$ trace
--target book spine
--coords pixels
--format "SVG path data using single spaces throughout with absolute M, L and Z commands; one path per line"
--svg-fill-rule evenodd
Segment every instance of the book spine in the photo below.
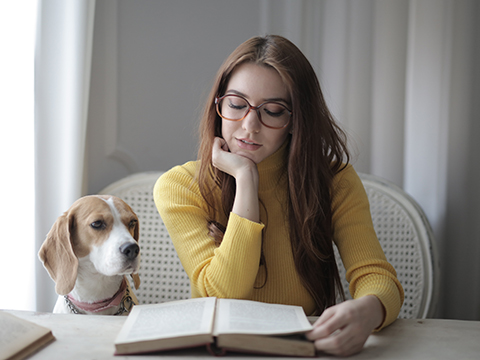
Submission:
M 219 357 L 220 356 L 225 356 L 227 352 L 226 349 L 220 348 L 216 345 L 216 340 L 212 343 L 210 343 L 206 345 L 206 347 L 208 351 L 211 355 Z

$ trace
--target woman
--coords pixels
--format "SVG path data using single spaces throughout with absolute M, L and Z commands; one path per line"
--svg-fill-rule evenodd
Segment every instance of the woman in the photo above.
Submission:
M 395 320 L 403 302 L 403 290 L 392 267 L 386 260 L 373 228 L 367 197 L 361 182 L 349 162 L 345 135 L 335 123 L 326 105 L 313 69 L 299 49 L 285 38 L 278 36 L 254 37 L 240 45 L 227 59 L 219 70 L 202 118 L 198 160 L 171 169 L 158 180 L 154 190 L 155 202 L 190 280 L 193 297 L 210 296 L 245 299 L 302 306 L 307 315 L 321 315 L 308 336 L 319 350 L 338 355 L 349 355 L 360 351 L 371 332 L 382 328 Z M 341 288 L 333 251 L 333 242 L 338 247 L 346 269 L 353 299 L 336 305 L 336 290 Z

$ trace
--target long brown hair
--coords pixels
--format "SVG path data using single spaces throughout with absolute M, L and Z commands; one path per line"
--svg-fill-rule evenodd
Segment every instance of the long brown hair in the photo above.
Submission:
M 200 167 L 197 175 L 201 193 L 208 205 L 213 220 L 217 211 L 223 211 L 227 217 L 232 208 L 235 194 L 235 183 L 234 178 L 213 167 L 211 163 L 213 142 L 215 137 L 221 137 L 221 119 L 216 112 L 214 102 L 215 96 L 223 96 L 232 73 L 241 63 L 250 62 L 275 69 L 281 77 L 290 94 L 293 115 L 287 168 L 288 182 L 288 214 L 291 245 L 296 269 L 303 284 L 314 299 L 318 313 L 335 303 L 337 292 L 343 297 L 343 293 L 333 251 L 333 236 L 331 202 L 332 181 L 335 175 L 343 169 L 350 159 L 346 143 L 346 136 L 336 123 L 327 107 L 316 75 L 310 63 L 295 45 L 281 36 L 270 35 L 265 37 L 254 37 L 241 44 L 226 60 L 219 70 L 209 96 L 200 127 L 200 142 L 199 153 Z M 213 193 L 216 186 L 222 191 L 221 204 L 216 204 Z

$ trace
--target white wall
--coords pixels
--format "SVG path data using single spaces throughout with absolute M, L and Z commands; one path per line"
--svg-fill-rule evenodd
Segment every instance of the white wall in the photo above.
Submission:
M 480 320 L 480 204 L 480 168 L 478 139 L 480 134 L 480 4 L 477 0 L 294 0 L 97 0 L 94 36 L 90 107 L 87 141 L 88 152 L 86 193 L 95 193 L 108 184 L 135 171 L 164 170 L 196 158 L 197 126 L 203 102 L 214 75 L 225 57 L 239 44 L 252 36 L 274 33 L 286 36 L 302 49 L 317 71 L 327 99 L 335 115 L 351 135 L 359 152 L 355 165 L 357 170 L 382 176 L 404 188 L 420 202 L 433 226 L 442 266 L 439 316 Z
M 93 56 L 91 97 L 88 130 L 88 192 L 96 192 L 111 182 L 133 172 L 153 170 L 166 170 L 174 166 L 196 158 L 198 120 L 202 111 L 203 101 L 210 90 L 213 78 L 226 56 L 245 40 L 258 34 L 260 2 L 256 0 L 238 1 L 233 0 L 171 1 L 130 0 L 112 1 L 97 1 Z

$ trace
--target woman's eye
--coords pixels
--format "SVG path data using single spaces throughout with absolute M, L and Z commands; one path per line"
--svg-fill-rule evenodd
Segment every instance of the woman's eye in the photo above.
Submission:
M 97 230 L 103 229 L 107 226 L 106 225 L 103 220 L 98 220 L 91 223 L 91 227 Z
M 269 109 L 265 108 L 265 113 L 269 116 L 274 117 L 278 117 L 282 116 L 285 112 L 286 111 L 282 108 L 283 109 Z
M 263 105 L 263 112 L 267 115 L 271 117 L 279 117 L 283 116 L 286 112 L 286 111 L 285 107 L 277 103 L 267 103 Z
M 246 105 L 241 103 L 239 105 L 237 102 L 237 104 L 230 102 L 229 105 L 229 107 L 233 109 L 238 110 L 245 108 Z

